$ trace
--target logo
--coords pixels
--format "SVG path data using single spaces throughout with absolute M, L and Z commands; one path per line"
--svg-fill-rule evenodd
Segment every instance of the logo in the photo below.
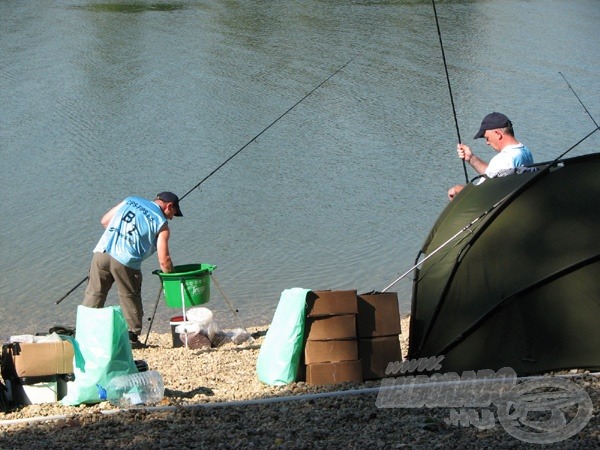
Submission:
M 545 444 L 555 443 L 575 435 L 587 425 L 593 413 L 593 406 L 589 395 L 582 387 L 571 381 L 556 377 L 544 377 L 546 378 L 528 380 L 515 386 L 502 404 L 498 404 L 498 419 L 505 431 L 514 437 L 528 443 Z
M 581 431 L 592 417 L 593 407 L 589 394 L 575 382 L 559 377 L 535 377 L 519 379 L 512 368 L 503 368 L 495 372 L 491 370 L 467 371 L 460 374 L 450 373 L 383 378 L 375 405 L 380 408 L 397 408 L 450 407 L 450 417 L 444 420 L 449 426 L 473 426 L 481 430 L 495 428 L 496 422 L 492 405 L 496 406 L 497 420 L 507 433 L 525 443 L 548 444 L 565 440 Z M 392 374 L 419 371 L 441 368 L 442 357 L 390 363 L 385 373 Z

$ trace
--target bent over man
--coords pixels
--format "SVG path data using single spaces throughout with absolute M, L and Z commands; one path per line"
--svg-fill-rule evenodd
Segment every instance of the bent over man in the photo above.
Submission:
M 175 216 L 183 216 L 179 207 L 179 199 L 174 193 L 166 191 L 159 193 L 153 201 L 138 197 L 129 197 L 111 209 L 102 217 L 101 222 L 105 230 L 94 250 L 83 306 L 98 308 L 104 307 L 107 295 L 112 286 L 116 281 L 122 311 L 128 324 L 130 341 L 133 348 L 139 348 L 143 346 L 138 338 L 142 329 L 143 310 L 141 294 L 142 279 L 141 262 L 156 252 L 161 270 L 168 273 L 174 271 L 168 244 L 171 233 L 167 222 Z

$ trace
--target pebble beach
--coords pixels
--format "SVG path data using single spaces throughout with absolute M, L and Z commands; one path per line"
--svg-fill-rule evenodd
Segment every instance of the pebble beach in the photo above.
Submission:
M 229 342 L 221 347 L 194 350 L 182 347 L 173 348 L 171 334 L 150 334 L 147 348 L 133 351 L 135 360 L 145 360 L 150 370 L 161 372 L 165 386 L 165 396 L 159 404 L 121 411 L 106 401 L 92 405 L 66 406 L 56 403 L 29 405 L 7 413 L 0 413 L 0 449 L 79 449 L 102 448 L 138 449 L 249 448 L 385 448 L 420 449 L 443 448 L 469 449 L 532 448 L 598 448 L 600 444 L 600 421 L 596 412 L 599 404 L 600 380 L 595 375 L 584 372 L 568 374 L 569 379 L 585 389 L 592 401 L 594 411 L 586 426 L 572 437 L 552 444 L 527 443 L 510 435 L 498 422 L 486 429 L 448 424 L 449 408 L 377 408 L 376 401 L 380 380 L 324 386 L 310 386 L 301 381 L 282 386 L 268 386 L 258 380 L 256 373 L 256 361 L 268 327 L 248 328 L 254 339 L 238 345 Z M 407 345 L 408 317 L 403 317 L 401 343 L 406 356 Z

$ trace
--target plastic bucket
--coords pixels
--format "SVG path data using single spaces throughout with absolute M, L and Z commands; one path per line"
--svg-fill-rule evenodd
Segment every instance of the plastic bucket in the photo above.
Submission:
M 216 266 L 208 264 L 190 264 L 186 265 L 175 266 L 173 272 L 169 273 L 165 273 L 161 271 L 154 271 L 153 273 L 159 275 L 162 283 L 165 302 L 168 307 L 177 308 L 195 306 L 209 302 L 210 296 L 210 275 Z M 183 283 L 183 299 L 182 294 L 181 284 Z
M 181 339 L 180 333 L 176 332 L 176 328 L 180 325 L 192 324 L 192 322 L 186 321 L 183 320 L 183 316 L 176 316 L 171 318 L 170 322 L 173 348 L 180 347 L 184 347 L 185 343 Z

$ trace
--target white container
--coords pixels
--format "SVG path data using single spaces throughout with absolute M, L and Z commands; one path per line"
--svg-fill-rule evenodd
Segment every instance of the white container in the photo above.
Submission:
M 186 347 L 185 336 L 188 331 L 188 327 L 190 330 L 194 326 L 193 322 L 189 321 L 184 321 L 182 316 L 176 316 L 171 318 L 170 322 L 171 332 L 172 338 L 173 348 L 182 347 Z M 182 340 L 180 334 L 184 334 L 184 340 Z
M 60 400 L 66 395 L 67 389 L 67 382 L 70 377 L 66 375 L 53 375 L 53 376 L 22 378 L 15 386 L 8 381 L 6 386 L 9 390 L 10 397 L 18 404 L 22 405 L 26 405 L 48 403 L 54 403 Z
M 41 382 L 27 385 L 23 385 L 23 389 L 25 396 L 24 403 L 25 405 L 46 403 L 55 403 L 58 399 L 58 381 L 49 381 L 47 382 Z

